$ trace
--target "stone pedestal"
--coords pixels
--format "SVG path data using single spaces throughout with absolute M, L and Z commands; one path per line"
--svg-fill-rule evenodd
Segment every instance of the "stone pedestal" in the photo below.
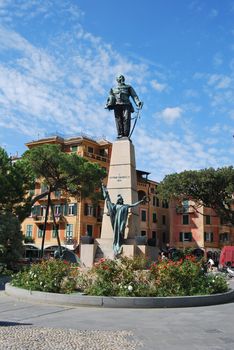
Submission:
M 125 204 L 132 204 L 138 201 L 137 186 L 135 155 L 134 147 L 131 141 L 127 138 L 123 138 L 113 143 L 110 167 L 107 186 L 112 203 L 116 203 L 118 193 L 122 195 Z M 139 234 L 139 222 L 138 207 L 129 209 L 129 216 L 125 231 L 124 239 L 133 238 Z M 110 218 L 107 214 L 107 209 L 105 205 L 102 225 L 101 238 L 106 239 L 113 239 L 113 230 L 111 226 Z
M 121 193 L 125 204 L 132 204 L 138 201 L 135 155 L 134 147 L 131 141 L 127 138 L 123 138 L 114 142 L 112 148 L 112 152 L 108 178 L 107 187 L 111 201 L 116 204 L 117 195 Z M 132 256 L 134 255 L 134 244 L 135 242 L 134 237 L 140 234 L 138 207 L 130 208 L 124 236 L 123 255 Z M 114 258 L 113 245 L 114 236 L 110 218 L 107 214 L 108 212 L 105 204 L 103 219 L 102 223 L 101 238 L 97 240 L 98 242 L 99 250 L 103 255 L 101 256 L 108 258 Z
M 96 243 L 92 244 L 81 244 L 80 255 L 80 259 L 82 263 L 85 267 L 92 267 L 95 257 L 97 245 Z

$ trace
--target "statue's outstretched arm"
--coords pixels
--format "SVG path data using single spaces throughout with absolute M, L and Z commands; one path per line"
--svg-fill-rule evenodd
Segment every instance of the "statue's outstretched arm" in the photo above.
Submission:
M 102 183 L 101 186 L 102 186 L 102 190 L 103 196 L 106 201 L 111 202 L 110 198 L 109 193 L 105 185 Z
M 130 205 L 129 204 L 130 209 L 131 207 L 135 207 L 141 204 L 142 203 L 146 203 L 147 201 L 147 197 L 145 196 L 144 195 L 143 199 L 137 202 Z

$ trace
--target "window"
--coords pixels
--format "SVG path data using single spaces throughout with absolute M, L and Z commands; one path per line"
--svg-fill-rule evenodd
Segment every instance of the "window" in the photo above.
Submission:
M 66 238 L 68 239 L 73 237 L 73 224 L 67 224 L 66 227 Z
M 157 221 L 157 217 L 156 213 L 153 213 L 153 223 L 156 223 Z
M 41 193 L 43 193 L 47 191 L 48 189 L 47 185 L 43 183 L 41 185 Z
M 206 215 L 205 218 L 205 223 L 206 225 L 210 225 L 211 223 L 211 219 L 210 215 Z
M 61 194 L 61 191 L 60 190 L 56 190 L 54 193 L 54 194 L 56 198 L 60 198 Z
M 213 242 L 213 232 L 204 232 L 204 241 L 207 242 Z
M 183 225 L 188 225 L 189 223 L 189 216 L 190 215 L 187 214 L 183 215 L 182 220 Z
M 40 209 L 40 216 L 43 216 L 44 218 L 46 211 L 46 207 L 45 206 L 41 206 Z
M 227 225 L 228 223 L 228 222 L 227 218 L 225 218 L 221 217 L 220 220 L 220 225 Z
M 155 192 L 154 188 L 150 188 L 151 193 L 154 194 Z
M 75 146 L 71 146 L 70 148 L 71 152 L 77 152 L 78 145 L 77 147 L 77 145 Z
M 152 231 L 152 238 L 155 239 L 156 239 L 156 231 Z
M 165 243 L 166 241 L 166 232 L 163 232 L 162 235 L 162 242 Z
M 93 233 L 93 226 L 91 225 L 87 225 L 87 235 L 91 237 L 92 237 Z
M 141 221 L 146 222 L 146 210 L 141 210 Z
M 182 201 L 182 209 L 184 213 L 187 213 L 189 210 L 189 200 L 185 199 Z
M 88 147 L 88 153 L 94 153 L 94 151 L 93 147 Z
M 84 215 L 89 216 L 93 216 L 94 214 L 94 210 L 93 205 L 86 203 L 85 202 L 84 211 Z
M 61 213 L 61 205 L 55 205 L 54 208 L 54 214 L 55 216 L 59 216 Z
M 156 197 L 156 206 L 159 207 L 160 205 L 160 201 L 158 197 Z
M 40 205 L 35 205 L 37 206 L 33 206 L 32 209 L 32 216 L 40 216 Z
M 59 235 L 59 225 L 53 225 L 52 236 L 52 238 L 57 238 L 57 232 Z
M 163 200 L 162 203 L 162 208 L 168 208 L 169 207 L 168 202 L 167 200 Z
M 43 225 L 40 225 L 38 228 L 38 238 L 42 238 L 43 234 Z
M 157 197 L 153 196 L 153 206 L 156 206 L 156 198 Z
M 25 236 L 28 237 L 32 237 L 32 235 L 33 225 L 27 225 L 26 228 L 26 232 Z
M 143 199 L 146 195 L 146 193 L 144 191 L 140 190 L 138 192 L 138 199 L 139 201 Z
M 77 204 L 75 203 L 70 203 L 72 204 L 68 204 L 68 215 L 76 215 L 77 213 Z
M 222 232 L 219 236 L 220 243 L 221 242 L 225 242 L 229 241 L 229 233 L 225 232 L 223 234 Z
M 146 236 L 146 231 L 142 230 L 144 231 L 141 231 L 141 236 Z
M 164 215 L 162 215 L 162 224 L 165 225 L 166 225 L 166 216 Z
M 178 239 L 182 242 L 187 241 L 192 241 L 192 233 L 190 232 L 180 232 L 179 237 L 181 239 Z
M 105 153 L 105 149 L 101 149 L 100 148 L 99 153 L 101 156 L 105 156 L 106 154 Z

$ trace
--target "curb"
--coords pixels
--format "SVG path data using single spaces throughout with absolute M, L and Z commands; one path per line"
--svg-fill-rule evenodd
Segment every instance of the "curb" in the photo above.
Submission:
M 234 301 L 234 291 L 233 289 L 225 293 L 212 295 L 190 296 L 164 297 L 117 297 L 95 296 L 90 296 L 79 294 L 80 293 L 66 294 L 52 293 L 35 291 L 31 291 L 15 287 L 7 283 L 5 287 L 5 292 L 7 295 L 15 297 L 22 300 L 39 303 L 43 303 L 55 305 L 80 307 L 85 306 L 112 308 L 179 308 L 188 307 L 207 306 L 228 303 Z

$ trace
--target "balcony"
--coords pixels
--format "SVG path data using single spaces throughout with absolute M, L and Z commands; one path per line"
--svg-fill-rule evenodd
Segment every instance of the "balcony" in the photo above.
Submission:
M 84 156 L 90 158 L 100 161 L 107 163 L 111 162 L 110 161 L 109 158 L 105 157 L 102 156 L 94 153 L 84 152 Z
M 32 218 L 34 219 L 35 223 L 44 223 L 45 219 L 45 216 L 43 216 L 33 215 Z M 56 223 L 58 223 L 62 221 L 65 221 L 65 219 L 63 215 L 55 215 L 55 219 Z M 47 223 L 53 223 L 53 216 L 49 215 L 48 214 Z

